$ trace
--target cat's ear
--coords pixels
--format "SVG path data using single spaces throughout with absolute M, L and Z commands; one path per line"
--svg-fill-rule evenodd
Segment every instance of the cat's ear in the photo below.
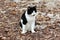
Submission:
M 28 10 L 29 9 L 32 7 L 28 6 Z

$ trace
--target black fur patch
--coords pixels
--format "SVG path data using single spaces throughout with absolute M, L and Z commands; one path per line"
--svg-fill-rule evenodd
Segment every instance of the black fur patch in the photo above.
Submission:
M 23 24 L 26 25 L 27 24 L 27 20 L 25 14 L 26 10 L 22 15 L 21 19 L 23 20 Z M 22 26 L 21 21 L 20 23 L 21 28 Z
M 22 28 L 22 24 L 23 23 L 19 22 L 20 27 Z
M 27 13 L 30 14 L 34 11 L 37 12 L 36 7 L 37 6 L 31 7 L 29 6 L 27 10 Z

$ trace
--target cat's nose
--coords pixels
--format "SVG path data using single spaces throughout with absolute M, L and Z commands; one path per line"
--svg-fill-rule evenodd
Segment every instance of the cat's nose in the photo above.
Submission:
M 32 15 L 35 16 L 35 15 L 36 14 Z

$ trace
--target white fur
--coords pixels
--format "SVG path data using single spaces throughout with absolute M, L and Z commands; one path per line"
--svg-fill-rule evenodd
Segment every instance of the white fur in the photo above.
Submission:
M 22 0 L 12 0 L 17 3 L 21 1 Z
M 30 15 L 27 14 L 27 10 L 25 14 L 25 15 L 28 22 L 26 25 L 22 24 L 23 25 L 22 30 L 21 34 L 22 33 L 23 34 L 27 32 L 27 31 L 31 31 L 32 33 L 36 32 L 34 31 L 35 27 L 35 16 L 32 16 L 37 14 L 33 11 L 34 12 Z M 22 19 L 21 22 L 23 22 Z

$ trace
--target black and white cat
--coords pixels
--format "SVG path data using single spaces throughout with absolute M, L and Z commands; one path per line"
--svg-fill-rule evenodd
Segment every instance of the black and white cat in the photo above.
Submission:
M 25 11 L 22 15 L 20 23 L 21 29 L 22 27 L 22 32 L 21 33 L 23 34 L 27 32 L 28 31 L 32 31 L 30 32 L 35 33 L 34 28 L 35 30 L 35 18 L 37 14 L 36 6 L 28 6 L 27 11 Z

